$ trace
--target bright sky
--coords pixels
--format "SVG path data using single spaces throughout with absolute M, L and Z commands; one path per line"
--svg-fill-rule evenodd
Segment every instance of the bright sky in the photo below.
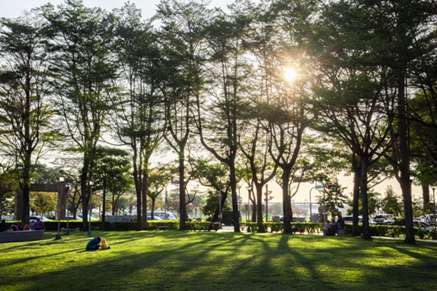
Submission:
M 49 2 L 55 5 L 64 2 L 63 0 L 0 0 L 0 17 L 16 17 L 21 16 L 23 12 L 42 5 Z M 84 0 L 85 5 L 95 7 L 101 7 L 107 10 L 111 10 L 115 8 L 121 8 L 125 2 L 128 2 L 128 0 Z M 149 18 L 154 14 L 156 6 L 161 0 L 130 0 L 129 2 L 135 3 L 137 7 L 141 9 L 144 17 Z M 211 0 L 211 6 L 217 6 L 224 7 L 234 1 L 230 0 Z

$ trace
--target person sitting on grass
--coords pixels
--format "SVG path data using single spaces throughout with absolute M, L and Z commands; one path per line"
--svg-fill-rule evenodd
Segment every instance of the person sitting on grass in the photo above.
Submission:
M 86 246 L 86 251 L 94 251 L 98 250 L 100 246 L 101 238 L 99 237 L 95 237 L 88 242 Z

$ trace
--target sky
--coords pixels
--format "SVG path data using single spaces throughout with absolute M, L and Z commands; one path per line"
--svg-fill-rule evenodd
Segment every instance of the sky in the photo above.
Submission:
M 0 17 L 18 17 L 23 15 L 23 12 L 42 5 L 49 2 L 55 5 L 64 2 L 63 0 L 0 0 Z M 128 2 L 127 0 L 84 0 L 85 5 L 93 7 L 100 7 L 109 10 L 122 7 L 125 2 Z M 141 9 L 143 14 L 143 18 L 149 18 L 153 16 L 155 11 L 156 6 L 161 0 L 130 0 L 130 2 L 135 3 L 137 7 Z M 211 0 L 211 6 L 217 6 L 224 7 L 234 1 L 230 0 Z

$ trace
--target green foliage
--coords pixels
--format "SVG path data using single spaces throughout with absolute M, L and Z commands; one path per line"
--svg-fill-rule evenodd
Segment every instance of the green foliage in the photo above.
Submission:
M 8 169 L 2 169 L 2 172 L 0 174 L 0 217 L 3 215 L 9 214 L 14 212 L 14 200 L 15 192 L 18 188 L 18 184 L 16 172 Z
M 327 213 L 331 214 L 332 219 L 334 220 L 340 209 L 345 207 L 344 206 L 347 201 L 347 196 L 343 193 L 345 188 L 340 185 L 336 179 L 334 180 L 331 179 L 324 182 L 323 186 L 322 193 L 319 197 L 319 201 L 320 209 L 322 215 Z
M 56 211 L 56 204 L 57 200 L 56 195 L 55 193 L 41 192 L 32 192 L 31 195 L 31 202 L 30 206 L 32 211 L 39 215 L 45 215 L 50 212 Z
M 382 209 L 385 213 L 394 215 L 396 217 L 400 216 L 403 212 L 403 208 L 402 203 L 399 198 L 396 194 L 391 186 L 387 187 L 385 195 L 387 195 L 382 199 L 381 203 L 381 207 Z
M 167 185 L 171 182 L 172 178 L 172 170 L 167 167 L 157 167 L 155 168 L 150 170 L 149 175 L 148 181 L 149 185 L 149 189 L 148 194 L 150 198 L 156 199 L 165 189 Z

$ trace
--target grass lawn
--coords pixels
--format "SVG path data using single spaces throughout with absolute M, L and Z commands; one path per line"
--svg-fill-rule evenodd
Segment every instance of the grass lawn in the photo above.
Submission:
M 354 238 L 328 238 L 317 236 L 288 236 L 277 234 L 248 234 L 181 232 L 121 232 L 93 233 L 109 240 L 112 250 L 85 253 L 84 248 L 89 238 L 81 233 L 64 236 L 63 241 L 53 241 L 51 234 L 49 239 L 35 242 L 0 244 L 0 290 L 159 290 L 163 289 L 178 290 L 238 290 L 345 289 L 353 288 L 386 290 L 398 288 L 402 289 L 437 290 L 437 244 L 419 242 L 417 246 L 407 246 L 400 241 L 375 239 L 369 242 Z

